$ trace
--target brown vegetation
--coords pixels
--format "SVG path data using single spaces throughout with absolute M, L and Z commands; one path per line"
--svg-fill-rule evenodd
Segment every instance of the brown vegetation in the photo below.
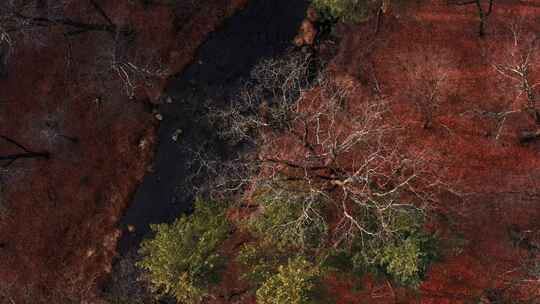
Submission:
M 530 95 L 538 66 L 531 38 L 539 25 L 533 17 L 539 12 L 535 6 L 517 1 L 495 2 L 482 40 L 477 36 L 474 6 L 457 6 L 439 1 L 429 1 L 413 13 L 396 18 L 385 15 L 384 28 L 375 36 L 369 36 L 364 28 L 372 28 L 372 24 L 342 27 L 344 38 L 334 64 L 337 71 L 354 74 L 364 70 L 367 64 L 377 77 L 368 77 L 392 103 L 391 107 L 396 119 L 406 126 L 400 136 L 410 151 L 430 150 L 430 161 L 439 165 L 458 188 L 462 198 L 450 195 L 436 207 L 443 216 L 433 223 L 433 228 L 441 230 L 444 241 L 463 242 L 458 251 L 445 253 L 443 261 L 433 266 L 426 280 L 420 288 L 420 300 L 396 290 L 378 298 L 375 285 L 369 299 L 354 298 L 359 302 L 380 303 L 406 302 L 439 303 L 463 303 L 488 299 L 493 303 L 506 299 L 537 301 L 538 281 L 530 280 L 519 283 L 525 276 L 520 265 L 531 255 L 538 260 L 538 251 L 513 245 L 508 234 L 509 227 L 517 226 L 522 238 L 540 229 L 536 220 L 540 214 L 537 204 L 540 181 L 534 172 L 539 168 L 538 143 L 533 141 L 527 145 L 521 145 L 519 141 L 521 132 L 536 132 L 538 125 L 529 109 L 537 107 L 530 102 L 537 97 Z M 402 90 L 411 86 L 409 74 L 401 72 L 399 62 L 394 58 L 411 58 L 410 48 L 420 50 L 415 56 L 429 58 L 443 53 L 453 64 L 440 67 L 447 80 L 439 89 L 447 90 L 437 109 L 438 123 L 429 130 L 423 130 L 425 114 L 406 103 L 410 98 Z M 507 23 L 512 20 L 520 20 L 520 35 L 524 40 L 511 41 L 509 50 L 507 38 L 515 37 Z M 366 55 L 357 51 L 364 45 L 372 45 L 372 50 Z M 520 72 L 522 64 L 527 62 L 526 73 Z M 518 62 L 508 65 L 508 55 Z M 511 74 L 500 64 L 513 67 Z M 499 300 L 493 297 L 498 292 Z
M 119 234 L 116 224 L 137 184 L 141 181 L 152 154 L 155 127 L 153 117 L 145 108 L 146 103 L 159 101 L 161 92 L 168 76 L 178 72 L 189 63 L 200 43 L 227 16 L 243 5 L 245 1 L 179 1 L 175 11 L 173 6 L 141 1 L 112 1 L 66 2 L 59 15 L 21 16 L 25 31 L 23 36 L 1 34 L 0 69 L 3 75 L 0 81 L 0 134 L 5 140 L 0 143 L 0 154 L 3 160 L 0 175 L 1 194 L 0 201 L 0 303 L 54 303 L 95 301 L 96 284 L 109 272 Z M 111 24 L 129 24 L 136 35 L 126 53 L 118 53 L 120 40 L 106 35 L 112 31 Z M 97 23 L 104 24 L 105 35 L 97 32 Z M 82 23 L 73 24 L 74 18 L 78 18 Z M 118 54 L 130 60 L 121 60 Z
M 269 126 L 267 104 L 263 104 L 257 117 L 249 121 L 264 130 L 260 155 L 262 179 L 270 177 L 289 180 L 305 180 L 313 193 L 335 187 L 345 195 L 367 195 L 351 183 L 359 176 L 339 176 L 344 172 L 361 172 L 361 163 L 353 162 L 371 154 L 349 149 L 365 126 L 377 126 L 377 120 L 366 122 L 355 120 L 355 113 L 382 113 L 385 123 L 398 122 L 401 127 L 383 146 L 390 149 L 400 142 L 398 155 L 422 155 L 425 162 L 443 176 L 447 191 L 429 205 L 435 215 L 427 227 L 440 233 L 443 259 L 433 265 L 417 291 L 409 291 L 386 282 L 381 283 L 369 276 L 357 280 L 337 274 L 328 276 L 325 281 L 339 303 L 536 303 L 540 296 L 539 256 L 540 176 L 535 173 L 540 167 L 538 135 L 537 74 L 540 67 L 537 61 L 537 6 L 519 1 L 493 2 L 469 1 L 471 5 L 458 5 L 444 1 L 427 1 L 412 11 L 395 16 L 387 13 L 379 30 L 375 19 L 359 25 L 339 25 L 339 34 L 342 39 L 338 54 L 327 69 L 333 73 L 331 78 L 355 90 L 347 90 L 354 102 L 344 105 L 344 111 L 331 111 L 323 107 L 343 97 L 343 91 L 333 90 L 331 94 L 320 84 L 302 95 L 299 102 L 290 106 L 294 114 L 288 126 L 291 131 L 284 134 Z M 362 101 L 385 101 L 387 111 L 366 112 Z M 349 221 L 344 232 L 363 228 L 359 222 Z M 341 207 L 347 220 L 347 204 Z M 478 13 L 482 22 L 478 32 Z M 360 283 L 362 287 L 359 291 L 353 291 Z M 248 204 L 250 210 L 258 209 Z

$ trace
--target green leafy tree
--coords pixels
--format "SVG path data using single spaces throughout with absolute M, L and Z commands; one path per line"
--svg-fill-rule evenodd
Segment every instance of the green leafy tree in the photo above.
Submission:
M 317 287 L 317 280 L 321 274 L 320 269 L 302 257 L 290 259 L 286 265 L 279 266 L 277 274 L 272 276 L 258 289 L 256 294 L 257 304 L 281 304 L 285 303 L 296 304 L 304 304 L 313 303 L 314 299 L 314 295 Z
M 423 227 L 425 222 L 422 214 L 416 210 L 411 209 L 398 212 L 394 210 L 392 215 L 388 215 L 393 219 L 389 223 L 390 229 L 396 232 L 390 237 L 385 239 L 371 238 L 364 239 L 362 245 L 358 244 L 361 240 L 356 241 L 357 245 L 353 246 L 351 259 L 355 272 L 362 273 L 366 271 L 383 274 L 389 277 L 402 286 L 413 287 L 417 287 L 423 279 L 430 263 L 437 259 L 437 241 L 435 235 L 427 233 Z
M 242 246 L 236 259 L 238 263 L 246 269 L 241 278 L 253 286 L 258 287 L 264 283 L 267 279 L 276 273 L 279 266 L 286 263 L 288 259 L 297 252 L 281 249 L 276 246 L 272 243 L 268 241 L 259 241 L 257 242 L 249 243 Z
M 281 183 L 277 182 L 262 186 L 258 189 L 255 199 L 259 204 L 261 210 L 250 218 L 247 223 L 247 229 L 256 239 L 255 241 L 244 245 L 237 256 L 237 260 L 246 270 L 243 278 L 257 288 L 271 277 L 277 274 L 280 266 L 285 265 L 289 259 L 300 257 L 305 254 L 314 255 L 316 251 L 322 248 L 327 235 L 327 225 L 323 216 L 324 212 L 325 196 L 315 195 L 306 190 L 303 184 L 298 182 Z
M 260 213 L 250 219 L 248 226 L 250 231 L 256 236 L 271 242 L 281 248 L 291 247 L 304 250 L 316 248 L 323 244 L 328 229 L 323 214 L 323 207 L 326 199 L 323 195 L 316 193 L 312 193 L 306 190 L 301 183 L 282 184 L 276 183 L 263 187 L 260 194 L 256 198 L 262 209 Z
M 137 265 L 147 271 L 148 278 L 155 292 L 159 295 L 173 295 L 179 302 L 189 304 L 201 302 L 204 297 L 208 295 L 208 287 L 212 284 L 219 282 L 219 273 L 224 263 L 224 259 L 217 252 L 218 247 L 229 236 L 230 226 L 225 215 L 225 207 L 221 204 L 196 200 L 194 214 L 181 217 L 171 224 L 152 225 L 152 230 L 156 233 L 153 238 L 144 240 L 141 246 L 140 252 L 143 258 Z
M 388 277 L 400 285 L 415 288 L 421 283 L 431 262 L 437 259 L 437 244 L 435 236 L 426 232 L 424 228 L 425 216 L 423 210 L 410 206 L 391 208 L 379 212 L 366 210 L 363 214 L 364 227 L 373 233 L 356 236 L 349 247 L 346 242 L 332 249 L 326 247 L 325 238 L 327 234 L 326 218 L 329 214 L 324 208 L 329 202 L 323 197 L 309 195 L 302 191 L 301 183 L 295 182 L 292 186 L 290 182 L 286 184 L 274 184 L 260 191 L 256 198 L 263 209 L 249 220 L 248 228 L 257 238 L 256 242 L 244 246 L 237 259 L 248 270 L 244 278 L 258 286 L 277 274 L 288 259 L 298 258 L 305 254 L 313 255 L 327 268 L 358 275 L 368 272 Z
M 423 233 L 419 233 L 414 235 L 409 236 L 404 239 L 387 245 L 382 248 L 378 255 L 378 262 L 393 279 L 402 285 L 406 286 L 417 287 L 421 282 L 429 264 L 436 255 L 430 250 L 433 239 Z

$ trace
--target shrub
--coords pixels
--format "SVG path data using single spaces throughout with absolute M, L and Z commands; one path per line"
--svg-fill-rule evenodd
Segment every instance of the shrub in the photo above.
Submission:
M 182 216 L 171 224 L 152 225 L 152 230 L 156 233 L 154 238 L 143 240 L 140 251 L 143 258 L 137 265 L 147 271 L 148 278 L 155 292 L 159 295 L 172 295 L 180 302 L 189 304 L 198 303 L 207 295 L 209 285 L 219 282 L 219 272 L 225 262 L 217 252 L 218 247 L 229 236 L 230 227 L 225 215 L 224 206 L 217 203 L 197 200 L 195 204 L 195 212 L 190 216 Z
M 374 1 L 372 0 L 313 0 L 312 3 L 319 12 L 324 20 L 330 20 L 332 19 L 337 20 L 341 20 L 347 22 L 352 22 L 354 23 L 363 21 L 369 18 Z
M 386 12 L 390 9 L 395 16 L 400 16 L 411 8 L 418 6 L 422 2 L 419 0 L 312 0 L 313 6 L 318 10 L 323 22 L 328 22 L 332 23 L 341 20 L 345 22 L 354 23 L 361 22 L 366 20 L 382 11 Z
M 297 304 L 304 304 L 313 303 L 313 298 L 317 283 L 317 280 L 321 274 L 319 268 L 300 256 L 288 261 L 287 265 L 279 266 L 278 273 L 269 278 L 257 291 L 256 298 L 258 304 L 280 304 L 284 303 Z
M 427 269 L 427 267 L 436 256 L 436 253 L 432 250 L 434 238 L 424 233 L 419 233 L 407 237 L 398 241 L 384 246 L 378 254 L 378 264 L 384 268 L 386 273 L 392 277 L 397 282 L 402 285 L 412 287 L 416 287 L 420 284 Z

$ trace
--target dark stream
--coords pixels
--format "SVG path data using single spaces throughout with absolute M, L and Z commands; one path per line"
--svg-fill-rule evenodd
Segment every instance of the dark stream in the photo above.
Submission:
M 291 42 L 296 34 L 307 8 L 307 0 L 251 0 L 247 8 L 225 21 L 221 29 L 211 34 L 199 50 L 192 64 L 181 74 L 172 79 L 166 88 L 166 94 L 172 97 L 173 103 L 160 105 L 159 111 L 163 116 L 158 133 L 158 143 L 152 173 L 148 173 L 139 187 L 132 202 L 121 220 L 120 225 L 124 232 L 119 242 L 119 253 L 123 255 L 139 246 L 142 239 L 149 231 L 149 225 L 154 223 L 170 222 L 181 214 L 190 210 L 194 196 L 182 190 L 181 186 L 189 172 L 190 155 L 186 150 L 214 137 L 215 131 L 201 125 L 200 117 L 204 110 L 203 102 L 208 101 L 217 106 L 225 104 L 227 100 L 235 95 L 242 80 L 249 76 L 250 69 L 260 60 L 279 55 L 291 46 Z M 181 129 L 182 133 L 176 142 L 171 139 L 176 129 Z M 133 233 L 127 232 L 126 225 L 132 225 L 136 228 Z

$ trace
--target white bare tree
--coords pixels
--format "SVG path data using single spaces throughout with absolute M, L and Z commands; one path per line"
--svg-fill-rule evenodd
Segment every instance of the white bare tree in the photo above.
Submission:
M 512 104 L 517 101 L 522 106 L 517 109 L 510 104 L 508 109 L 494 114 L 494 116 L 497 120 L 497 126 L 496 139 L 498 139 L 504 127 L 508 116 L 518 112 L 525 112 L 538 124 L 540 124 L 540 114 L 537 104 L 537 89 L 540 84 L 540 79 L 537 79 L 535 72 L 538 68 L 540 58 L 536 55 L 539 49 L 539 38 L 537 34 L 527 28 L 524 20 L 519 18 L 507 24 L 501 34 L 502 38 L 497 40 L 497 44 L 503 44 L 497 46 L 497 49 L 502 51 L 502 54 L 497 53 L 498 57 L 492 65 L 495 71 L 505 80 L 516 87 L 516 100 L 512 100 Z M 526 141 L 534 139 L 540 136 L 540 130 L 522 132 L 519 136 L 521 141 Z
M 299 151 L 285 155 L 278 150 L 269 148 L 261 157 L 261 161 L 266 165 L 262 175 L 272 180 L 301 181 L 305 188 L 304 191 L 326 197 L 332 202 L 339 217 L 333 236 L 335 247 L 343 242 L 347 243 L 358 237 L 368 236 L 382 240 L 392 237 L 397 231 L 393 231 L 391 222 L 396 220 L 396 214 L 414 210 L 423 213 L 437 199 L 437 195 L 443 184 L 429 164 L 420 154 L 409 154 L 392 140 L 392 133 L 398 129 L 386 123 L 384 116 L 388 108 L 385 100 L 373 99 L 358 100 L 357 96 L 362 95 L 359 87 L 347 82 L 337 82 L 331 77 L 324 77 L 319 82 L 319 94 L 310 97 L 306 96 L 299 101 L 298 111 L 294 124 L 297 131 L 286 135 L 289 145 Z M 273 141 L 265 145 L 276 145 Z
M 236 98 L 231 100 L 230 104 L 224 108 L 209 107 L 209 118 L 214 123 L 228 127 L 222 128 L 219 135 L 232 144 L 254 141 L 256 134 L 263 128 L 286 129 L 294 114 L 295 103 L 303 92 L 309 88 L 313 79 L 312 68 L 315 63 L 309 54 L 291 52 L 282 58 L 274 59 L 274 58 L 263 60 L 252 69 L 250 76 L 250 81 L 246 82 Z
M 258 149 L 250 150 L 251 157 L 238 158 L 225 165 L 201 153 L 197 164 L 206 164 L 206 172 L 214 172 L 215 180 L 221 181 L 222 189 L 262 191 L 275 198 L 269 201 L 284 201 L 302 207 L 299 217 L 286 225 L 299 237 L 303 238 L 303 229 L 314 224 L 324 230 L 331 220 L 334 224 L 328 236 L 333 245 L 337 247 L 365 237 L 383 242 L 397 236 L 395 221 L 412 213 L 426 215 L 437 199 L 439 192 L 448 187 L 438 175 L 433 165 L 422 152 L 411 152 L 396 142 L 399 126 L 391 124 L 388 119 L 389 101 L 378 83 L 374 93 L 357 84 L 355 80 L 326 73 L 312 75 L 304 60 L 287 62 L 295 73 L 271 60 L 257 66 L 254 73 L 263 85 L 244 91 L 231 107 L 225 110 L 211 109 L 210 117 L 220 130 L 226 130 L 220 134 L 235 145 L 241 141 L 250 143 Z M 325 219 L 320 209 L 321 205 L 331 209 L 337 219 Z M 234 172 L 235 178 L 230 179 L 229 172 Z M 274 227 L 279 231 L 285 231 L 280 227 Z
M 493 64 L 494 69 L 501 75 L 516 84 L 519 96 L 525 96 L 526 102 L 524 106 L 524 110 L 534 117 L 536 121 L 540 122 L 540 118 L 538 112 L 536 102 L 536 89 L 540 83 L 540 79 L 532 79 L 532 75 L 538 64 L 538 60 L 537 53 L 539 49 L 539 36 L 535 33 L 524 28 L 524 24 L 519 20 L 517 20 L 508 25 L 507 33 L 506 34 L 507 38 L 504 42 L 503 51 L 504 49 L 503 59 L 498 62 Z
M 191 160 L 188 164 L 192 173 L 185 184 L 193 188 L 199 193 L 208 193 L 213 197 L 229 197 L 243 192 L 252 182 L 253 177 L 256 176 L 262 165 L 254 154 L 266 129 L 275 132 L 287 132 L 290 128 L 295 116 L 296 103 L 303 91 L 313 85 L 314 77 L 313 70 L 316 64 L 309 54 L 291 52 L 279 59 L 267 59 L 262 61 L 253 68 L 249 80 L 246 80 L 235 98 L 225 107 L 208 106 L 208 112 L 207 119 L 213 130 L 217 130 L 217 137 L 234 151 L 225 159 L 214 151 L 215 139 L 201 142 L 197 147 L 188 150 Z
M 158 54 L 149 48 L 139 49 L 133 49 L 134 39 L 134 33 L 128 26 L 116 32 L 113 40 L 103 46 L 103 53 L 97 61 L 99 65 L 103 65 L 97 70 L 101 70 L 105 73 L 110 73 L 115 76 L 117 80 L 119 80 L 123 87 L 126 95 L 132 99 L 135 95 L 135 91 L 140 87 L 152 87 L 157 80 L 167 77 L 170 73 L 161 60 Z

